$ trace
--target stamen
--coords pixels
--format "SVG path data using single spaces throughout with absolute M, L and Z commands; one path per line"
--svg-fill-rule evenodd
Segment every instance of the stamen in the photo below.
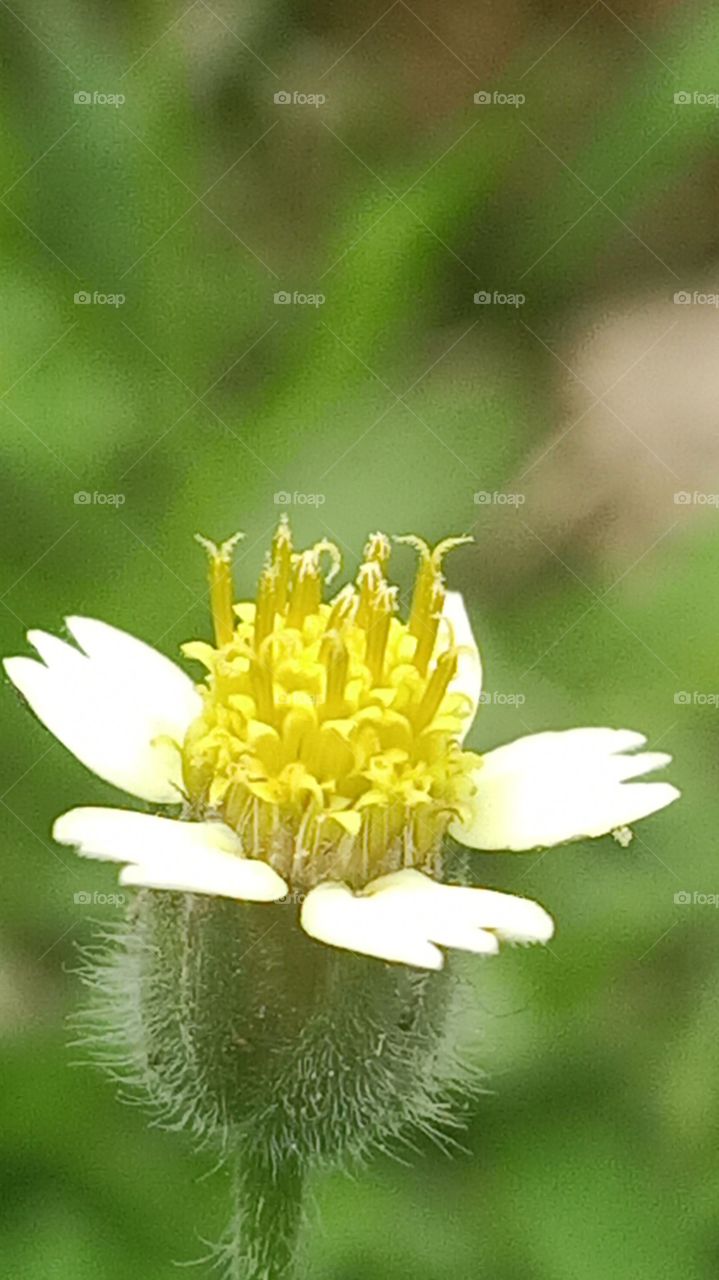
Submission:
M 254 641 L 256 652 L 260 649 L 265 639 L 273 633 L 275 621 L 278 569 L 274 566 L 267 566 L 260 575 L 256 600 L 256 611 L 254 629 Z
M 375 684 L 381 684 L 384 673 L 385 656 L 390 625 L 391 617 L 396 608 L 397 588 L 389 588 L 383 582 L 375 599 L 372 618 L 367 628 L 367 636 L 365 662 L 371 673 Z
M 440 619 L 443 611 L 446 593 L 440 580 L 436 580 L 433 586 L 427 614 L 421 625 L 420 633 L 417 638 L 417 646 L 413 658 L 413 662 L 420 674 L 424 675 L 435 648 Z
M 318 564 L 321 554 L 327 554 L 330 558 L 331 562 L 331 566 L 329 571 L 325 578 L 325 582 L 329 585 L 337 575 L 341 568 L 342 564 L 341 554 L 336 544 L 326 539 L 322 539 L 313 546 L 312 551 L 316 556 Z
M 376 561 L 384 572 L 387 568 L 391 553 L 391 543 L 388 537 L 382 532 L 376 532 L 370 536 L 363 552 L 365 562 Z
M 457 671 L 457 651 L 450 650 L 440 656 L 430 678 L 421 701 L 416 712 L 414 723 L 417 733 L 421 732 L 432 722 L 440 707 L 450 683 Z
M 283 513 L 272 543 L 272 564 L 276 571 L 276 592 L 275 607 L 278 613 L 283 614 L 286 606 L 291 576 L 292 558 L 292 538 L 287 516 Z
M 273 724 L 275 709 L 272 676 L 270 668 L 264 661 L 253 660 L 250 665 L 250 677 L 254 699 L 256 704 L 258 719 L 267 724 Z
M 234 634 L 233 589 L 231 566 L 231 557 L 235 547 L 245 534 L 239 532 L 219 545 L 197 533 L 196 539 L 209 555 L 209 576 L 211 609 L 216 642 L 219 648 L 231 643 Z
M 431 559 L 438 571 L 444 558 L 449 552 L 457 547 L 474 542 L 473 535 L 460 535 L 443 539 L 435 546 L 431 553 Z
M 426 630 L 432 627 L 437 589 L 443 586 L 441 563 L 448 552 L 456 547 L 474 541 L 470 535 L 464 535 L 442 539 L 432 550 L 426 541 L 414 535 L 395 536 L 395 542 L 413 546 L 419 552 L 420 560 L 415 581 L 408 628 L 410 633 L 422 643 Z
M 379 592 L 385 583 L 380 565 L 375 561 L 367 561 L 360 566 L 357 577 L 357 582 L 359 589 L 359 601 L 356 618 L 357 625 L 366 629 L 372 620 L 375 602 Z
M 434 565 L 431 550 L 427 543 L 423 540 L 412 535 L 405 535 L 396 540 L 413 546 L 419 551 L 420 561 L 415 580 L 408 627 L 409 633 L 419 640 L 430 621 L 432 598 L 436 584 L 441 580 L 439 569 Z
M 347 584 L 336 596 L 332 606 L 327 625 L 327 631 L 339 631 L 354 620 L 358 605 L 358 599 L 356 591 L 352 584 Z
M 306 617 L 318 611 L 321 601 L 321 586 L 317 553 L 313 548 L 295 556 L 290 601 L 286 626 L 300 630 Z
M 320 656 L 326 667 L 326 680 L 323 713 L 327 718 L 340 717 L 344 709 L 344 697 L 349 668 L 349 654 L 345 644 L 338 632 L 330 632 L 325 635 Z

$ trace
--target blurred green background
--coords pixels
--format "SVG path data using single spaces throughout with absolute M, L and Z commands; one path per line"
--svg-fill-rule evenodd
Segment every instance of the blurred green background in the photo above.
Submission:
M 59 0 L 52 6 L 0 2 L 2 314 L 0 621 L 2 653 L 24 652 L 26 627 L 58 628 L 65 613 L 98 615 L 176 654 L 183 639 L 209 635 L 203 559 L 191 535 L 247 532 L 237 558 L 237 586 L 249 592 L 280 509 L 287 509 L 300 538 L 333 537 L 353 569 L 368 531 L 475 534 L 449 563 L 450 584 L 466 591 L 484 654 L 488 694 L 470 744 L 480 750 L 534 730 L 595 723 L 638 728 L 674 758 L 684 801 L 641 825 L 628 851 L 609 838 L 533 857 L 477 859 L 486 884 L 538 897 L 558 919 L 558 937 L 546 951 L 514 951 L 467 969 L 476 991 L 476 1055 L 492 1091 L 468 1106 L 467 1150 L 451 1157 L 427 1147 L 407 1166 L 380 1159 L 357 1178 L 319 1177 L 311 1272 L 320 1280 L 439 1280 L 490 1275 L 496 1280 L 709 1280 L 719 1265 L 718 1068 L 719 914 L 692 895 L 719 892 L 716 863 L 718 404 L 717 222 L 719 14 L 713 5 L 457 2 L 338 4 Z M 76 903 L 74 894 L 113 889 L 112 870 L 77 863 L 50 842 L 51 820 L 68 806 L 119 800 L 52 741 L 5 684 L 2 693 L 3 934 L 1 943 L 3 1274 L 25 1280 L 168 1277 L 221 1233 L 227 1213 L 225 1180 L 177 1136 L 153 1129 L 70 1049 L 66 1018 L 81 1002 L 76 952 L 118 909 Z M 397 552 L 398 575 L 408 582 L 410 554 Z

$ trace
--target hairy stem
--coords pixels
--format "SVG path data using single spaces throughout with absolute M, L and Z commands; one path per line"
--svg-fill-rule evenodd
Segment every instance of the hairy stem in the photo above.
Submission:
M 272 1170 L 264 1160 L 247 1157 L 235 1167 L 234 1190 L 236 1209 L 221 1248 L 220 1264 L 224 1280 L 295 1280 L 302 1274 L 298 1269 L 298 1243 L 304 1220 L 302 1171 L 294 1160 L 287 1160 Z

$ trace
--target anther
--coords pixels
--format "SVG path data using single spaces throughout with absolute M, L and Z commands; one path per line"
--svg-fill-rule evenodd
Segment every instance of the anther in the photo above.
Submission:
M 286 626 L 300 630 L 306 617 L 318 611 L 321 601 L 321 586 L 317 554 L 313 548 L 295 556 L 293 570 L 290 600 Z
M 419 733 L 429 726 L 439 710 L 450 683 L 457 671 L 457 651 L 449 650 L 440 656 L 429 680 L 414 719 L 415 729 Z
M 253 695 L 257 710 L 257 718 L 266 724 L 273 724 L 275 708 L 271 669 L 265 662 L 258 660 L 253 660 L 250 665 L 250 676 Z
M 275 607 L 278 613 L 283 613 L 286 606 L 291 575 L 292 555 L 292 538 L 287 516 L 283 514 L 273 539 L 271 561 L 276 573 L 276 592 Z
M 344 709 L 344 698 L 349 668 L 349 654 L 345 644 L 338 632 L 327 632 L 324 638 L 320 656 L 326 668 L 325 694 L 323 712 L 326 717 L 340 717 Z
M 318 565 L 321 556 L 324 554 L 329 556 L 331 562 L 329 571 L 324 580 L 329 585 L 334 579 L 340 571 L 342 564 L 342 559 L 340 551 L 336 544 L 326 539 L 322 539 L 313 545 L 312 552 L 316 557 Z
M 424 676 L 435 647 L 440 620 L 444 606 L 446 594 L 444 587 L 440 579 L 436 579 L 431 588 L 426 614 L 418 625 L 417 644 L 412 662 L 420 673 Z
M 372 617 L 367 628 L 365 662 L 371 673 L 375 684 L 381 684 L 384 674 L 385 656 L 392 614 L 396 607 L 397 588 L 390 588 L 382 584 L 373 603 Z
M 211 609 L 216 643 L 218 647 L 223 647 L 232 641 L 234 633 L 233 592 L 231 565 L 232 554 L 237 543 L 245 536 L 239 532 L 219 545 L 199 534 L 195 538 L 203 547 L 209 556 L 209 576 Z
M 353 622 L 358 608 L 358 598 L 356 590 L 352 584 L 348 584 L 338 592 L 333 602 L 327 624 L 327 631 L 340 631 L 344 626 Z
M 256 611 L 254 629 L 254 637 L 255 649 L 259 650 L 263 642 L 273 632 L 275 620 L 278 570 L 273 566 L 267 566 L 260 575 L 256 599 Z
M 364 628 L 368 628 L 373 615 L 375 601 L 385 582 L 380 565 L 375 561 L 368 561 L 361 565 L 358 572 L 357 583 L 359 590 L 359 601 L 356 618 L 357 625 Z
M 378 563 L 381 569 L 385 571 L 389 562 L 391 551 L 391 543 L 388 537 L 379 531 L 370 536 L 363 552 L 365 562 L 373 561 Z

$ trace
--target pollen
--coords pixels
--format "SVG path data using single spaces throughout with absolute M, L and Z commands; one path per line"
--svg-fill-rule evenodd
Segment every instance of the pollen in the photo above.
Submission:
M 469 539 L 446 539 L 433 549 L 415 536 L 395 540 L 413 546 L 419 558 L 407 622 L 401 620 L 398 588 L 386 579 L 393 543 L 381 532 L 369 536 L 355 580 L 324 599 L 342 566 L 337 546 L 324 540 L 305 550 L 295 550 L 288 522 L 283 518 L 275 535 L 252 602 L 234 603 L 230 560 L 238 536 L 218 546 L 206 539 L 215 643 L 193 642 L 182 647 L 186 656 L 204 664 L 203 712 L 189 729 L 183 747 L 183 778 L 191 814 L 220 817 L 241 836 L 247 856 L 266 859 L 295 889 L 306 889 L 325 879 L 339 879 L 358 889 L 376 876 L 409 866 L 435 871 L 450 819 L 462 816 L 472 795 L 471 774 L 479 758 L 460 746 L 473 711 L 470 697 L 456 687 L 460 651 L 444 614 L 445 592 L 442 564 L 447 551 Z

